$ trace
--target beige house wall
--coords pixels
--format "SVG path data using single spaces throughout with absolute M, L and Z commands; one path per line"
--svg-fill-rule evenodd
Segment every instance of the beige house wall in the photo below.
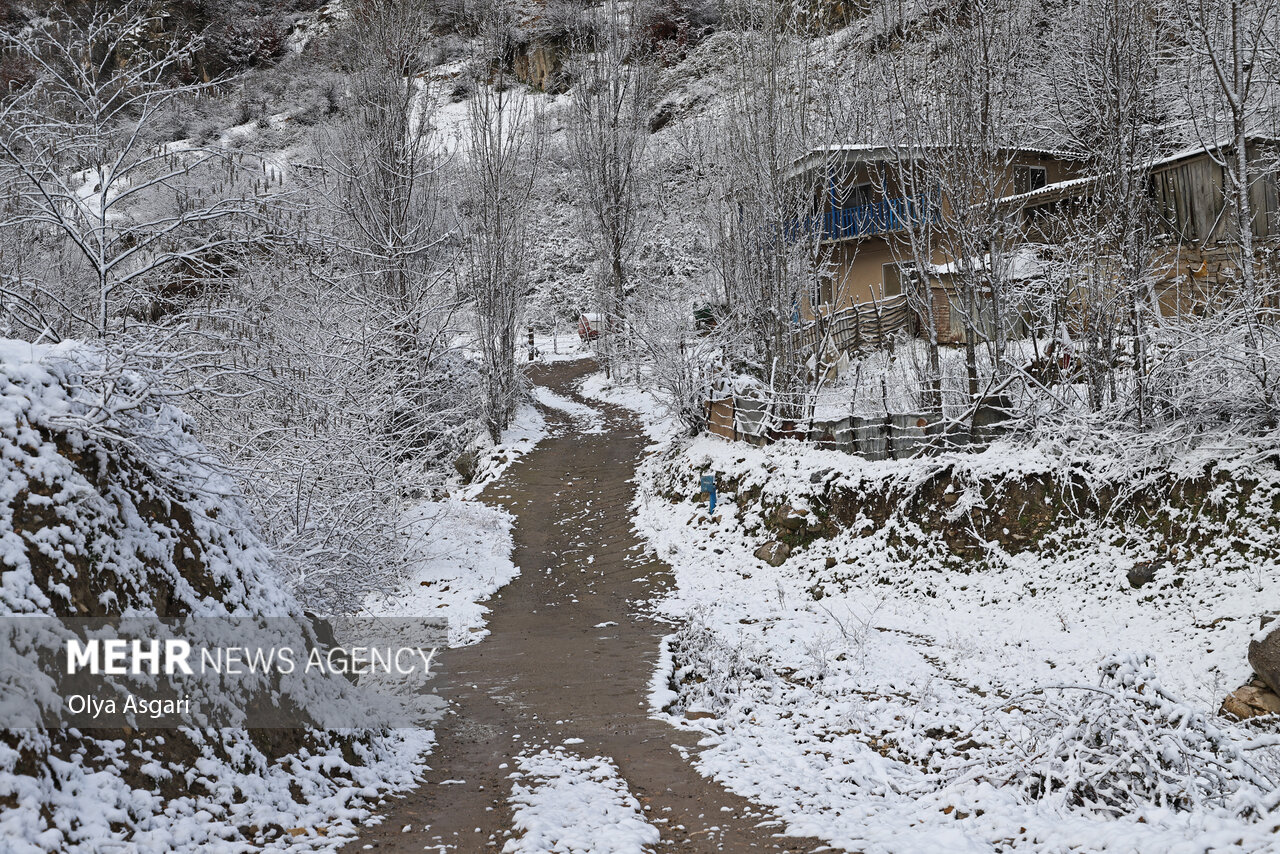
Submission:
M 856 240 L 843 241 L 831 245 L 828 262 L 832 275 L 829 286 L 835 286 L 834 299 L 822 306 L 823 312 L 834 312 L 886 298 L 885 289 L 885 266 L 910 257 L 910 250 L 906 245 L 893 246 L 885 236 L 875 236 Z M 929 287 L 934 307 L 933 314 L 940 342 L 954 341 L 950 320 L 950 307 L 947 296 L 946 284 L 936 281 Z M 801 305 L 803 318 L 813 320 L 815 313 L 806 293 Z M 931 263 L 941 264 L 949 260 L 940 252 L 935 252 Z
M 840 310 L 855 305 L 885 298 L 885 265 L 893 264 L 911 259 L 911 249 L 900 242 L 895 248 L 885 236 L 874 236 L 856 240 L 847 240 L 830 244 L 826 261 L 830 275 L 829 283 L 823 285 L 824 297 L 829 297 L 830 310 Z M 948 261 L 944 253 L 935 250 L 930 262 L 941 265 Z M 807 317 L 813 317 L 813 311 L 806 298 L 805 307 Z

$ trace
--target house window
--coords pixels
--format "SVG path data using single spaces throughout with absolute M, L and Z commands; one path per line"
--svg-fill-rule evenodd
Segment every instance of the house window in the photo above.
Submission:
M 912 262 L 895 262 L 883 264 L 882 273 L 883 294 L 885 298 L 901 295 L 904 291 L 904 284 L 913 280 L 915 274 L 916 264 Z
M 1021 194 L 1044 188 L 1047 183 L 1047 171 L 1044 167 L 1024 166 L 1014 166 L 1014 186 L 1015 194 Z

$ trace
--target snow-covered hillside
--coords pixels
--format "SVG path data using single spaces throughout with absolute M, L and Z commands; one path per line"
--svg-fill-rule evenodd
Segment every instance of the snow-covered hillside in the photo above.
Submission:
M 101 352 L 73 342 L 46 347 L 6 340 L 0 343 L 0 481 L 2 485 L 0 616 L 47 614 L 65 617 L 152 614 L 163 616 L 302 616 L 301 607 L 274 574 L 271 555 L 231 481 L 196 438 L 192 420 L 164 399 L 143 374 L 130 372 L 103 383 Z M 115 844 L 144 852 L 234 850 L 283 844 L 333 845 L 370 813 L 377 799 L 412 784 L 431 731 L 408 729 L 391 732 L 313 730 L 299 717 L 297 730 L 181 729 L 160 731 L 45 729 L 10 729 L 0 736 L 0 833 L 5 851 L 100 852 Z M 341 678 L 307 685 L 341 702 L 345 689 Z M 4 684 L 5 695 L 33 687 Z
M 116 384 L 101 378 L 103 357 L 75 341 L 55 346 L 0 341 L 0 440 L 5 504 L 0 522 L 5 570 L 0 602 L 8 614 L 42 613 L 65 616 L 102 616 L 145 608 L 163 615 L 221 615 L 233 613 L 293 616 L 301 609 L 273 574 L 270 552 L 260 539 L 232 481 L 194 435 L 194 424 L 181 410 L 167 403 L 142 374 L 127 374 Z

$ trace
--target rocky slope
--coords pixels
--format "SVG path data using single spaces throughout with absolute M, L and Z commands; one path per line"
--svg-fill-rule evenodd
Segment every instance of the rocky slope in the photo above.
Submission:
M 232 484 L 194 434 L 192 422 L 140 375 L 127 373 L 107 383 L 101 354 L 73 342 L 52 347 L 0 341 L 0 490 L 5 498 L 0 515 L 0 623 L 17 615 L 75 617 L 151 614 L 167 617 L 302 617 L 301 608 L 276 577 L 268 550 Z M 370 811 L 372 800 L 411 784 L 430 732 L 409 729 L 392 736 L 369 731 L 325 732 L 306 727 L 308 718 L 300 713 L 296 729 L 79 730 L 62 727 L 5 730 L 0 737 L 0 834 L 15 851 L 99 851 L 108 839 L 135 844 L 140 851 L 200 850 L 215 844 L 230 849 L 298 839 L 326 844 Z M 340 701 L 346 686 L 332 677 L 307 685 Z M 13 697 L 25 689 L 8 670 L 0 678 L 0 694 Z

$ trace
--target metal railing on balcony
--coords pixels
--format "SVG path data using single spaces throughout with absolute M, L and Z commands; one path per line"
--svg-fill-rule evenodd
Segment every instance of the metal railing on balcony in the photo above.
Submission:
M 809 216 L 784 222 L 782 228 L 782 236 L 790 243 L 817 235 L 820 240 L 829 241 L 872 236 L 900 231 L 913 226 L 940 222 L 940 207 L 937 195 L 920 194 L 913 196 L 886 199 L 858 206 L 833 208 L 820 215 Z
M 822 225 L 822 240 L 835 240 L 884 234 L 923 224 L 927 218 L 936 221 L 938 214 L 937 208 L 925 194 L 915 196 L 887 199 L 859 206 L 831 209 L 824 214 Z

